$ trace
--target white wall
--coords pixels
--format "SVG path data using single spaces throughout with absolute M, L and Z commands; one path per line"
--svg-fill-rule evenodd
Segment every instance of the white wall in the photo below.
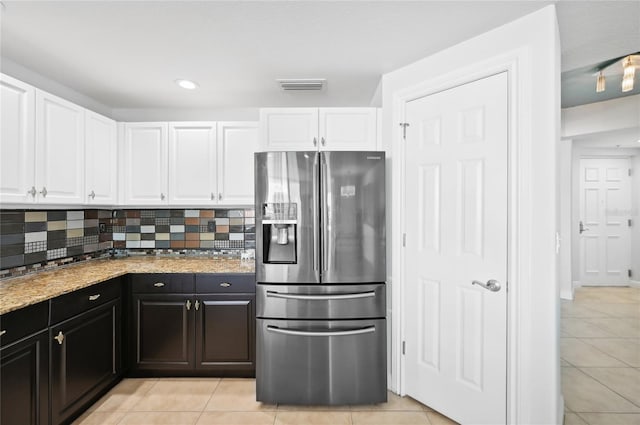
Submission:
M 640 95 L 634 95 L 616 99 L 568 108 L 562 110 L 562 137 L 567 138 L 574 138 L 577 136 L 622 129 L 638 127 L 640 123 Z
M 573 246 L 572 231 L 573 209 L 572 197 L 573 183 L 573 139 L 562 139 L 559 144 L 558 149 L 558 174 L 559 222 L 558 222 L 560 242 L 560 248 L 558 270 L 558 280 L 561 298 L 569 300 L 573 300 L 573 271 L 572 264 Z
M 554 6 L 549 6 L 532 14 L 383 76 L 383 139 L 390 154 L 400 151 L 399 105 L 394 104 L 400 91 L 425 85 L 432 86 L 463 78 L 470 70 L 513 57 L 517 57 L 516 72 L 511 77 L 510 87 L 515 115 L 509 118 L 516 128 L 514 135 L 512 156 L 517 158 L 518 168 L 512 170 L 515 188 L 511 193 L 518 199 L 518 209 L 514 213 L 519 232 L 512 239 L 520 256 L 518 275 L 510 284 L 510 309 L 509 423 L 528 424 L 548 424 L 562 422 L 563 406 L 560 390 L 558 329 L 559 325 L 559 297 L 556 276 L 555 238 L 556 228 L 556 177 L 554 164 L 560 129 L 560 45 Z M 389 204 L 393 203 L 393 211 L 389 211 L 388 241 L 393 247 L 392 257 L 398 262 L 401 239 L 397 227 L 401 194 L 394 190 L 389 192 Z M 399 314 L 400 302 L 398 298 L 399 272 L 390 257 L 387 261 L 393 269 L 394 354 L 398 353 Z M 393 155 L 388 172 L 391 179 L 388 187 L 401 178 L 401 159 Z M 397 372 L 397 357 L 391 362 Z

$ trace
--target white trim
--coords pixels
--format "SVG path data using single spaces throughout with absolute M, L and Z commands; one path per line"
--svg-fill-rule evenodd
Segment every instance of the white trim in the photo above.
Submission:
M 520 48 L 465 67 L 393 93 L 393 124 L 404 122 L 404 109 L 407 102 L 505 71 L 508 73 L 508 111 L 509 179 L 508 282 L 519 282 L 509 288 L 507 298 L 508 307 L 507 366 L 507 423 L 520 423 L 517 407 L 530 398 L 530 390 L 518 381 L 518 376 L 524 376 L 523 365 L 529 364 L 529 339 L 519 337 L 529 331 L 531 279 L 531 231 L 534 227 L 533 220 L 531 152 L 532 148 L 531 126 L 532 80 L 529 48 Z M 400 127 L 396 127 L 392 140 L 393 200 L 392 211 L 393 223 L 392 244 L 397 249 L 392 250 L 393 273 L 394 287 L 392 312 L 400 312 L 393 324 L 392 352 L 395 359 L 402 359 L 401 348 L 406 321 L 402 308 L 405 262 L 401 236 L 405 232 L 404 213 L 404 148 L 401 138 Z M 400 395 L 406 394 L 402 377 L 406 373 L 404 361 L 392 365 L 395 371 L 395 385 Z
M 640 288 L 640 281 L 632 280 L 629 281 L 629 286 L 632 287 L 636 287 Z
M 572 290 L 561 290 L 560 294 L 560 298 L 566 300 L 572 300 L 574 299 L 574 295 Z

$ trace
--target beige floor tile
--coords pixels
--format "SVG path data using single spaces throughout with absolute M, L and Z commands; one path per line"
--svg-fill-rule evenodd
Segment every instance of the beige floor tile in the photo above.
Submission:
M 277 406 L 265 404 L 256 401 L 256 385 L 254 379 L 239 380 L 231 380 L 223 379 L 220 383 L 205 407 L 205 411 L 245 411 L 268 410 L 276 410 Z
M 564 421 L 564 425 L 588 425 L 578 414 L 574 413 L 565 413 Z
M 589 305 L 579 304 L 569 301 L 562 301 L 561 306 L 561 318 L 585 318 L 606 317 L 611 316 L 605 312 L 597 310 L 593 308 Z
M 458 423 L 443 415 L 437 412 L 433 411 L 431 412 L 427 412 L 427 416 L 429 420 L 432 425 L 458 425 Z
M 590 425 L 636 425 L 640 424 L 640 414 L 622 414 L 600 413 L 583 413 L 579 415 Z
M 125 414 L 122 420 L 118 425 L 195 425 L 201 412 L 130 412 Z
M 638 301 L 638 288 L 620 287 L 601 287 L 583 287 L 576 290 L 574 296 L 574 300 L 578 303 L 586 302 L 617 303 L 633 303 Z
M 124 412 L 101 412 L 87 411 L 72 423 L 72 425 L 115 425 L 119 423 L 126 413 Z
M 157 380 L 153 379 L 124 379 L 112 389 L 89 409 L 101 412 L 127 412 L 137 404 L 142 398 L 155 384 Z
M 335 411 L 317 412 L 304 411 L 296 412 L 280 411 L 276 413 L 275 425 L 351 425 L 351 412 L 333 412 Z
M 195 425 L 273 425 L 275 420 L 276 412 L 203 412 Z
M 358 411 L 356 412 L 352 412 L 352 417 L 353 425 L 431 425 L 427 416 L 428 412 L 384 411 Z
M 583 372 L 575 368 L 562 368 L 562 389 L 566 404 L 574 412 L 608 412 L 631 413 L 640 412 L 640 408 L 633 404 Z
M 589 323 L 592 324 L 616 337 L 633 338 L 640 338 L 640 320 L 632 318 L 594 318 L 585 320 Z
M 595 338 L 591 339 L 583 339 L 582 341 L 595 347 L 601 351 L 633 367 L 640 367 L 640 339 L 630 338 L 617 338 L 613 339 L 605 338 Z
M 561 320 L 561 330 L 572 337 L 585 338 L 598 338 L 615 337 L 617 335 L 603 329 L 588 321 L 594 319 L 576 318 L 565 318 Z
M 331 405 L 327 406 L 323 405 L 293 405 L 277 404 L 277 411 L 350 411 L 352 406 L 346 405 Z
M 612 390 L 624 397 L 638 406 L 640 406 L 640 373 L 636 369 L 628 368 L 581 368 L 581 370 Z
M 202 411 L 219 383 L 217 379 L 210 380 L 179 381 L 165 380 L 159 380 L 142 398 L 132 409 L 132 411 L 170 411 L 179 412 Z
M 351 411 L 370 411 L 374 410 L 393 411 L 415 411 L 432 410 L 408 396 L 401 397 L 389 391 L 388 390 L 387 398 L 387 402 L 373 405 L 357 405 L 351 406 Z
M 624 367 L 626 364 L 615 358 L 604 353 L 595 347 L 586 343 L 582 339 L 576 338 L 560 338 L 560 345 L 561 358 L 565 360 L 574 366 L 593 367 Z
M 603 313 L 605 315 L 612 317 L 621 317 L 640 318 L 640 306 L 636 303 L 630 303 L 626 304 L 620 303 L 594 303 L 584 306 L 587 308 L 594 311 Z M 597 316 L 591 316 L 594 317 L 599 317 Z

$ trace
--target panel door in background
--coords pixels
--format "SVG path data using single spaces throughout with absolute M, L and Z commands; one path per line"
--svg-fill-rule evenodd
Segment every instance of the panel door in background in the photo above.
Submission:
M 231 205 L 252 205 L 254 201 L 254 153 L 259 151 L 258 127 L 257 123 L 249 122 L 219 122 L 217 129 L 217 143 L 218 147 L 217 162 L 217 173 L 218 177 L 217 196 L 220 203 Z
M 629 222 L 632 213 L 631 180 L 629 175 L 630 163 L 629 158 L 582 158 L 580 162 L 580 221 L 578 229 L 580 244 L 580 281 L 582 285 L 628 285 L 629 279 L 631 240 L 631 229 Z
M 210 205 L 218 202 L 218 195 L 216 177 L 216 122 L 170 122 L 169 127 L 169 203 L 173 205 Z

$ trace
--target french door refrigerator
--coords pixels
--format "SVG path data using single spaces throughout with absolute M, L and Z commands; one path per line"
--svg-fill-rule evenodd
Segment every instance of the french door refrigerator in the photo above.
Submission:
M 386 366 L 385 219 L 385 154 L 375 152 L 267 152 L 255 154 L 257 343 L 256 383 L 258 400 L 266 403 L 343 405 L 386 402 Z

